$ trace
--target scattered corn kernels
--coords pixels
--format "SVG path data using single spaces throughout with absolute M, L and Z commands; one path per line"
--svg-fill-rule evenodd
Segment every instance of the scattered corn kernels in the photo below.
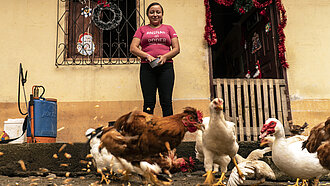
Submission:
M 64 153 L 64 156 L 68 159 L 72 158 L 71 157 L 71 154 L 67 153 Z
M 87 156 L 86 154 L 86 160 L 88 158 L 92 158 L 94 156 L 92 154 L 88 154 Z
M 68 144 L 63 144 L 60 148 L 58 152 L 61 152 L 67 145 Z
M 81 160 L 80 159 L 80 163 L 83 164 L 87 164 L 88 162 L 89 161 Z
M 23 160 L 19 160 L 18 163 L 20 164 L 23 171 L 26 171 L 26 167 L 24 161 Z

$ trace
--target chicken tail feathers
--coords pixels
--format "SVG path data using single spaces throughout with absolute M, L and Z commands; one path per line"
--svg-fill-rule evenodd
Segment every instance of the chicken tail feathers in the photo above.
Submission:
M 95 137 L 95 136 L 99 137 L 101 136 L 103 127 L 98 127 L 100 128 L 93 129 L 91 128 L 86 131 L 85 135 L 88 139 L 86 143 L 86 144 L 90 144 L 91 139 Z
M 305 149 L 308 141 L 306 140 L 302 142 L 302 150 Z
M 86 137 L 90 138 L 90 139 L 96 136 L 102 132 L 103 126 L 101 127 L 99 127 L 95 129 L 89 129 L 87 130 L 85 136 L 86 134 Z
M 116 121 L 109 121 L 108 123 L 108 127 L 114 126 L 115 122 Z
M 301 128 L 304 129 L 309 125 L 306 121 Z

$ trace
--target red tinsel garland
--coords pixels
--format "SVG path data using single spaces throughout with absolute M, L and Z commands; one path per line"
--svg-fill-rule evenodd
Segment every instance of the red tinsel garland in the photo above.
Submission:
M 262 4 L 257 1 L 258 0 L 253 0 L 253 3 L 256 8 L 263 8 L 269 6 L 272 2 L 272 0 L 267 1 L 263 3 Z
M 283 30 L 286 25 L 287 19 L 286 15 L 286 11 L 283 6 L 281 2 L 281 0 L 276 0 L 276 4 L 279 11 L 280 11 L 281 17 L 280 24 L 278 25 L 278 29 L 277 31 L 279 38 L 278 48 L 279 52 L 279 59 L 281 63 L 281 64 L 284 68 L 288 68 L 289 66 L 287 62 L 286 63 L 285 51 L 286 53 L 285 42 L 285 35 Z M 257 8 L 263 8 L 269 6 L 272 2 L 272 0 L 267 1 L 262 4 L 260 4 L 257 0 L 253 0 L 254 6 Z
M 281 2 L 281 0 L 276 0 L 276 3 L 277 7 L 280 12 L 281 16 L 280 23 L 278 26 L 277 32 L 279 37 L 278 49 L 279 51 L 279 59 L 281 63 L 281 64 L 284 68 L 288 68 L 290 66 L 289 65 L 286 60 L 285 54 L 286 50 L 285 45 L 285 36 L 284 31 L 283 31 L 285 27 L 287 22 L 286 11 L 283 6 Z M 217 43 L 217 37 L 215 31 L 213 30 L 213 26 L 211 23 L 211 13 L 210 9 L 209 0 L 204 0 L 204 4 L 206 9 L 206 21 L 204 37 L 206 41 L 207 41 L 209 45 L 213 45 Z M 253 3 L 256 8 L 263 8 L 269 6 L 272 2 L 272 0 L 267 1 L 261 4 L 257 0 L 253 0 Z M 220 5 L 231 6 L 234 2 L 236 0 L 213 0 Z
M 210 9 L 209 0 L 204 0 L 204 4 L 206 9 L 206 21 L 204 37 L 206 41 L 207 41 L 209 45 L 213 45 L 217 43 L 217 37 L 215 31 L 213 30 L 213 26 L 211 22 L 211 13 Z
M 285 36 L 284 31 L 283 31 L 285 27 L 287 22 L 286 11 L 283 6 L 281 2 L 281 0 L 276 0 L 276 3 L 277 7 L 281 14 L 280 19 L 280 23 L 278 26 L 278 30 L 277 30 L 279 38 L 278 48 L 279 52 L 279 59 L 281 63 L 284 68 L 288 68 L 289 66 L 289 65 L 286 60 L 285 54 L 286 50 L 285 45 Z
M 236 0 L 213 0 L 220 5 L 231 6 L 234 2 Z
M 205 32 L 204 37 L 206 41 L 207 41 L 209 45 L 213 45 L 217 43 L 217 37 L 215 31 L 213 30 L 213 26 L 211 22 L 211 13 L 210 9 L 209 0 L 204 0 L 204 4 L 206 9 L 206 19 Z M 235 0 L 213 0 L 217 3 L 221 5 L 230 6 L 232 5 Z

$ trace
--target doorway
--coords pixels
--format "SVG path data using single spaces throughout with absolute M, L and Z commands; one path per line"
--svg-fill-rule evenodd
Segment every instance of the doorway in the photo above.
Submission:
M 240 141 L 257 141 L 260 134 L 260 130 L 266 120 L 271 117 L 277 118 L 283 123 L 287 134 L 289 133 L 288 121 L 291 120 L 291 116 L 290 101 L 288 95 L 287 82 L 285 79 L 286 74 L 278 59 L 278 41 L 277 28 L 279 17 L 276 7 L 275 2 L 263 9 L 258 9 L 252 6 L 246 13 L 241 13 L 235 9 L 235 5 L 229 6 L 220 5 L 214 1 L 210 0 L 209 3 L 212 16 L 212 24 L 217 36 L 218 42 L 210 47 L 211 60 L 211 97 L 222 97 L 224 101 L 224 106 L 225 118 L 236 123 L 237 130 L 237 139 Z
M 234 5 L 230 6 L 225 6 L 217 4 L 216 1 L 209 1 L 212 15 L 212 23 L 217 36 L 218 41 L 217 44 L 211 46 L 212 54 L 213 78 L 246 78 L 247 73 L 250 73 L 251 77 L 257 73 L 257 60 L 259 63 L 261 78 L 283 79 L 283 70 L 277 59 L 277 34 L 276 30 L 277 20 L 276 8 L 273 4 L 262 10 L 253 7 L 247 12 L 243 14 L 239 13 L 235 9 Z

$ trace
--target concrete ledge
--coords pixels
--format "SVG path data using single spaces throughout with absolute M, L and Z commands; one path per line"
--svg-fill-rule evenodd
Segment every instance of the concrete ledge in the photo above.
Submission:
M 4 144 L 0 145 L 0 152 L 5 153 L 0 158 L 0 175 L 13 176 L 29 176 L 33 175 L 38 176 L 45 176 L 51 173 L 53 173 L 59 176 L 65 175 L 66 172 L 70 172 L 72 176 L 76 176 L 88 174 L 86 171 L 87 165 L 81 162 L 81 160 L 87 161 L 91 161 L 91 159 L 86 159 L 86 155 L 89 154 L 89 145 L 82 143 L 67 144 L 61 143 L 41 143 L 37 144 L 25 143 L 23 144 Z M 179 157 L 191 157 L 195 158 L 195 142 L 183 142 L 177 149 L 177 153 Z M 278 181 L 296 181 L 289 177 L 282 172 L 273 164 L 270 153 L 268 153 L 264 159 L 270 165 L 274 171 Z M 259 148 L 259 142 L 239 142 L 240 149 L 239 150 L 239 154 L 245 157 L 253 150 Z M 196 171 L 200 170 L 204 170 L 202 163 L 196 160 Z M 23 171 L 18 161 L 23 160 L 27 170 Z M 323 180 L 330 180 L 330 176 L 325 176 L 320 179 Z M 72 155 L 69 159 L 64 156 L 64 152 Z M 91 172 L 95 172 L 95 168 L 93 166 L 89 167 Z M 229 163 L 228 171 L 233 168 L 233 164 Z M 58 151 L 63 145 L 67 146 L 59 153 Z M 58 155 L 57 159 L 53 158 L 54 153 Z M 48 171 L 40 170 L 40 168 L 48 169 Z M 69 166 L 61 166 L 61 164 L 65 164 Z M 229 175 L 230 171 L 226 174 Z

